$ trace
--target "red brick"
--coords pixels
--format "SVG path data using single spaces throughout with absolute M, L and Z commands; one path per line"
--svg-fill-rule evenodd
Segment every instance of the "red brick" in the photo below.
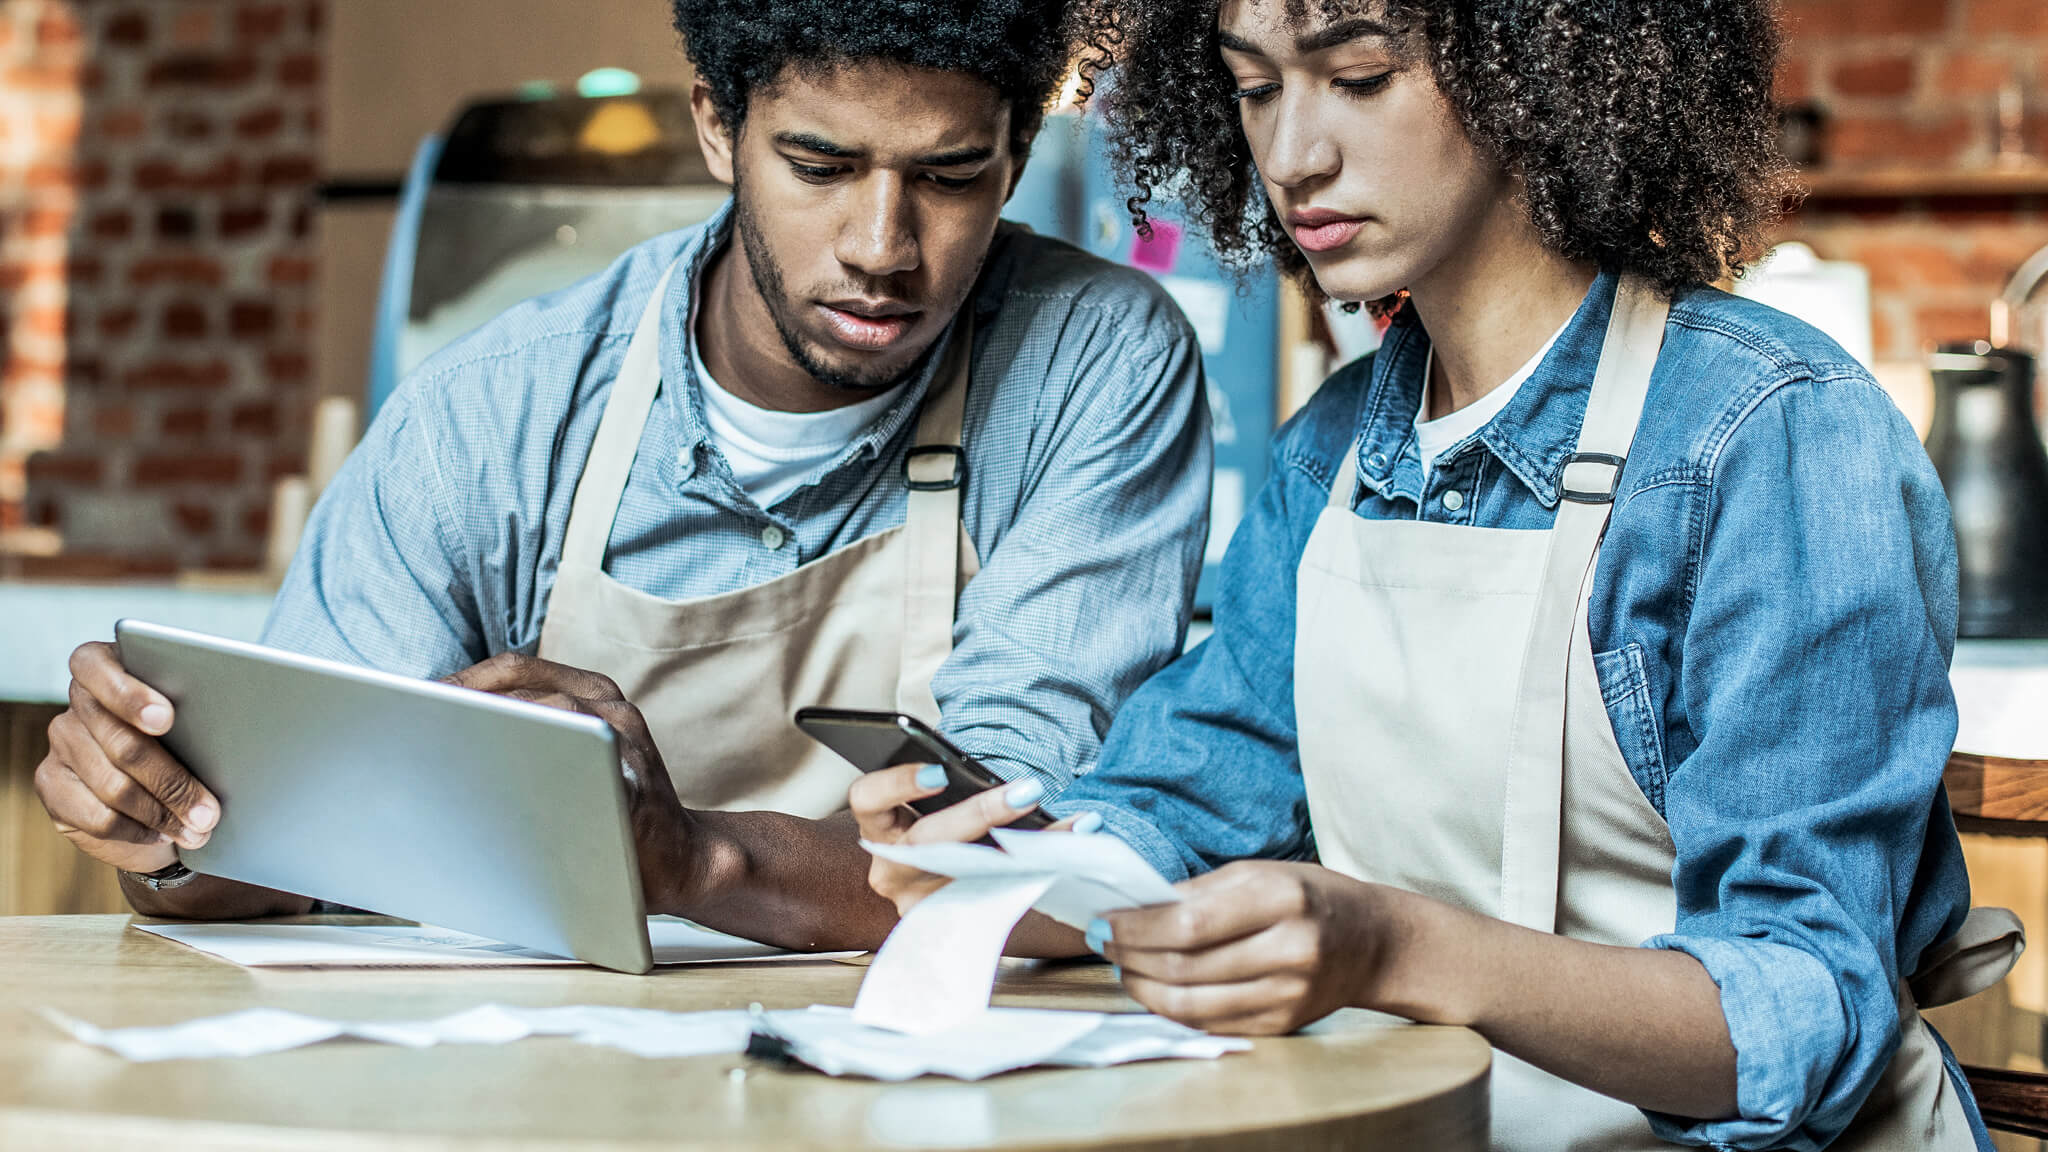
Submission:
M 96 213 L 87 229 L 92 237 L 99 240 L 121 240 L 129 238 L 134 233 L 134 219 L 130 212 L 120 209 L 111 209 Z
M 279 479 L 306 474 L 307 464 L 303 455 L 293 453 L 279 453 L 273 456 L 265 473 L 266 483 L 274 485 Z
M 277 435 L 280 422 L 277 404 L 270 401 L 237 405 L 231 415 L 230 428 L 235 435 L 240 436 L 271 438 Z
M 164 436 L 176 438 L 198 438 L 206 435 L 211 423 L 209 411 L 203 407 L 187 405 L 171 409 L 164 414 L 160 421 L 160 431 Z
M 309 357 L 300 353 L 276 353 L 267 357 L 265 363 L 265 373 L 267 381 L 273 384 L 297 384 L 306 382 L 311 377 L 311 365 Z
M 188 535 L 201 536 L 212 534 L 218 520 L 212 507 L 201 504 L 183 501 L 172 504 L 172 514 L 179 528 Z
M 81 285 L 92 286 L 98 284 L 104 272 L 104 265 L 102 261 L 92 256 L 79 255 L 73 257 L 66 262 L 65 275 L 74 286 Z
M 1924 35 L 1940 33 L 1947 22 L 1947 3 L 1942 0 L 1783 0 L 1782 13 L 1790 35 L 1796 41 L 1832 39 L 1847 36 Z
M 202 142 L 211 138 L 215 132 L 215 124 L 213 118 L 204 112 L 191 108 L 170 108 L 164 114 L 161 122 L 164 135 L 173 140 L 185 143 Z
M 1915 324 L 1918 336 L 1917 343 L 1924 348 L 1938 344 L 1986 340 L 1989 335 L 1989 305 L 1981 307 L 1934 306 L 1918 308 L 1915 313 Z
M 260 203 L 223 206 L 219 217 L 218 230 L 222 239 L 239 239 L 263 232 L 268 227 L 270 216 L 268 207 Z
M 202 52 L 190 52 L 169 56 L 152 63 L 146 73 L 145 82 L 151 89 L 183 87 L 208 88 L 228 90 L 246 88 L 256 79 L 259 70 L 255 58 L 244 55 L 227 56 Z
M 215 453 L 157 453 L 142 456 L 136 460 L 132 472 L 132 480 L 138 487 L 159 487 L 175 485 L 231 485 L 239 481 L 242 473 L 242 462 L 238 456 Z
M 235 126 L 236 136 L 246 140 L 264 140 L 276 136 L 284 127 L 285 115 L 282 109 L 275 106 L 268 106 L 247 112 L 237 119 Z
M 1927 243 L 1879 240 L 1856 247 L 1855 259 L 1870 270 L 1873 289 L 1877 291 L 1908 291 L 1918 288 L 1949 288 L 1962 286 L 1968 282 L 1960 264 L 1948 249 Z
M 134 332 L 140 320 L 140 312 L 132 307 L 119 307 L 110 309 L 99 317 L 98 326 L 101 336 L 113 340 L 122 339 Z
M 310 156 L 289 155 L 270 158 L 262 163 L 260 171 L 260 181 L 266 187 L 310 186 L 317 182 L 319 174 L 317 161 Z
M 162 240 L 174 242 L 189 242 L 197 237 L 199 229 L 197 213 L 191 207 L 180 205 L 161 207 L 156 214 L 155 227 L 156 235 Z
M 316 272 L 315 266 L 311 260 L 295 257 L 279 256 L 270 262 L 268 273 L 270 283 L 275 286 L 300 286 L 312 283 Z
M 1806 60 L 1786 56 L 1780 60 L 1776 76 L 1775 97 L 1778 103 L 1787 105 L 1800 103 L 1810 100 L 1813 94 L 1813 66 Z
M 1945 55 L 1936 74 L 1936 88 L 1945 97 L 1990 95 L 1997 92 L 2014 74 L 2014 61 L 2010 57 L 1984 52 L 1958 52 Z
M 35 501 L 29 508 L 27 519 L 30 524 L 37 527 L 53 529 L 61 525 L 61 516 L 59 508 L 55 501 L 46 498 Z
M 190 301 L 179 301 L 166 306 L 161 317 L 162 332 L 169 339 L 176 342 L 196 342 L 206 339 L 211 328 L 206 309 Z
M 67 311 L 61 306 L 45 306 L 19 310 L 12 318 L 15 330 L 54 340 L 62 340 L 67 334 Z
M 134 47 L 147 44 L 150 38 L 151 29 L 147 13 L 137 9 L 129 9 L 111 16 L 102 34 L 105 42 L 111 46 Z
M 95 437 L 101 441 L 116 442 L 128 440 L 134 435 L 135 419 L 133 407 L 126 405 L 109 405 L 100 407 L 93 414 L 92 425 Z
M 1918 120 L 1902 120 L 1888 117 L 1840 116 L 1830 120 L 1825 129 L 1824 157 L 1828 164 L 1848 166 L 1887 166 L 1936 165 L 1952 163 L 1970 143 L 1968 116 L 1957 114 Z
M 271 510 L 267 503 L 258 503 L 250 506 L 244 510 L 242 517 L 242 531 L 247 537 L 259 540 L 267 538 L 271 516 Z
M 1909 56 L 1893 55 L 1840 63 L 1830 73 L 1830 85 L 1838 95 L 1852 97 L 1882 97 L 1904 95 L 1912 90 L 1916 73 L 1914 60 Z
M 310 88 L 318 85 L 321 77 L 321 61 L 317 54 L 301 53 L 286 57 L 278 66 L 278 79 L 286 88 Z
M 244 179 L 245 169 L 239 156 L 221 156 L 205 168 L 185 169 L 170 159 L 158 157 L 145 160 L 136 166 L 133 180 L 137 189 L 146 192 L 187 191 L 216 192 L 234 189 Z
M 82 41 L 83 35 L 77 16 L 66 6 L 44 4 L 36 28 L 38 46 L 44 49 L 61 49 L 77 47 Z
M 59 484 L 74 487 L 93 488 L 102 485 L 105 471 L 103 461 L 97 456 L 75 453 L 36 453 L 27 459 L 27 474 L 32 485 Z
M 287 32 L 289 13 L 281 4 L 245 4 L 236 11 L 235 31 L 238 42 L 248 45 L 268 44 L 282 38 Z
M 160 284 L 174 284 L 203 287 L 218 287 L 226 276 L 219 261 L 207 257 L 192 255 L 147 257 L 136 260 L 129 270 L 129 283 L 135 287 L 147 287 Z
M 1964 28 L 1971 34 L 2006 33 L 2024 36 L 2041 37 L 2048 26 L 2048 14 L 2044 12 L 2041 0 L 1964 0 Z
M 274 332 L 277 326 L 276 310 L 271 305 L 258 301 L 237 301 L 231 306 L 229 328 L 232 335 L 240 340 L 268 336 Z
M 251 550 L 229 549 L 206 552 L 199 566 L 207 571 L 226 572 L 239 572 L 260 570 L 265 560 L 261 553 Z
M 128 371 L 123 378 L 125 386 L 134 390 L 215 390 L 226 387 L 232 375 L 226 363 L 218 360 L 191 362 L 168 360 L 157 360 Z

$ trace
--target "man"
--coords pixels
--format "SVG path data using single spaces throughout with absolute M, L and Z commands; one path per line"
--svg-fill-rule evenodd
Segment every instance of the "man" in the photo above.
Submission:
M 698 73 L 692 104 L 711 173 L 735 189 L 730 206 L 703 227 L 647 242 L 596 279 L 520 307 L 427 362 L 388 405 L 317 510 L 266 631 L 273 645 L 587 711 L 620 731 L 648 907 L 793 948 L 873 946 L 894 916 L 860 881 L 867 866 L 843 807 L 853 772 L 793 730 L 790 710 L 811 703 L 924 712 L 976 757 L 1048 794 L 1091 765 L 1116 706 L 1179 648 L 1204 543 L 1210 461 L 1197 341 L 1164 294 L 1145 278 L 997 221 L 1077 44 L 1101 42 L 1099 17 L 1081 0 L 844 3 L 675 0 L 676 19 Z M 138 911 L 187 918 L 305 912 L 310 900 L 181 871 L 173 849 L 201 844 L 223 816 L 218 803 L 156 741 L 176 721 L 168 701 L 121 670 L 113 647 L 91 643 L 73 656 L 72 709 L 55 721 L 37 789 L 59 829 L 90 855 L 118 866 Z

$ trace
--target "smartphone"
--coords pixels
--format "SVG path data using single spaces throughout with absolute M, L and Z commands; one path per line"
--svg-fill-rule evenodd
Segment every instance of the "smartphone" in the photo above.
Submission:
M 987 790 L 1004 786 L 1009 782 L 976 761 L 922 721 L 904 713 L 807 707 L 795 713 L 796 726 L 865 773 L 908 763 L 937 764 L 945 770 L 948 782 L 945 792 L 910 802 L 909 807 L 922 814 L 937 812 Z M 1053 824 L 1055 819 L 1040 809 L 1032 809 L 1007 826 L 1022 829 L 1041 829 Z

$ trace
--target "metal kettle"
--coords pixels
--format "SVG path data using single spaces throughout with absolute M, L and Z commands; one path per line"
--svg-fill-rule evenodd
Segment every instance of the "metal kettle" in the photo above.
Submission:
M 1926 446 L 1952 505 L 1959 552 L 1960 636 L 1970 638 L 2048 637 L 2048 460 L 2034 416 L 2034 358 L 2022 351 L 1979 343 L 1941 346 L 1930 359 L 1936 400 Z

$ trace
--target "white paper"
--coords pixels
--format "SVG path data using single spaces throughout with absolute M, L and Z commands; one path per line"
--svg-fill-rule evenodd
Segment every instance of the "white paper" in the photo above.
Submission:
M 412 1048 L 449 1044 L 503 1044 L 533 1036 L 559 1036 L 656 1059 L 744 1052 L 755 1021 L 747 1012 L 731 1010 L 685 1013 L 605 1006 L 524 1007 L 486 1004 L 456 1014 L 425 1021 L 341 1022 L 273 1009 L 256 1009 L 160 1027 L 105 1029 L 48 1008 L 43 1018 L 81 1042 L 105 1048 L 133 1062 L 256 1056 L 345 1037 Z M 1210 1036 L 1155 1016 L 992 1008 L 958 1028 L 918 1037 L 866 1027 L 843 1007 L 814 1006 L 810 1009 L 765 1013 L 762 1021 L 788 1043 L 792 1056 L 827 1073 L 897 1081 L 930 1074 L 973 1080 L 1033 1065 L 1096 1067 L 1153 1059 L 1211 1059 L 1252 1047 L 1248 1041 Z
M 749 1015 L 741 1011 L 669 1013 L 643 1009 L 583 1006 L 538 1009 L 488 1004 L 453 1015 L 426 1021 L 344 1022 L 273 1009 L 256 1009 L 160 1027 L 104 1029 L 51 1009 L 42 1010 L 45 1019 L 82 1042 L 106 1048 L 131 1061 L 241 1057 L 277 1052 L 344 1037 L 410 1048 L 425 1048 L 443 1044 L 498 1045 L 533 1036 L 566 1036 L 584 1043 L 619 1048 L 644 1057 L 681 1057 L 743 1051 L 750 1031 Z
M 426 925 L 341 925 L 242 923 L 184 924 L 136 924 L 132 927 L 244 966 L 332 968 L 401 966 L 414 967 L 522 967 L 577 966 L 583 962 L 507 944 L 484 937 Z M 688 921 L 667 917 L 649 917 L 648 928 L 654 964 L 667 965 L 837 959 L 859 953 L 794 953 L 711 930 Z
M 1124 842 L 1114 836 L 996 829 L 993 834 L 1002 850 L 981 845 L 957 843 L 911 845 L 862 842 L 873 855 L 922 870 L 959 879 L 977 877 L 1024 878 L 1050 876 L 1057 880 L 1032 908 L 1048 916 L 1085 932 L 1091 921 L 1111 911 L 1178 901 L 1179 897 L 1169 882 Z
M 1002 948 L 1016 924 L 1057 880 L 1051 875 L 1017 877 L 981 877 L 954 880 L 916 905 L 895 927 L 864 976 L 852 1015 L 860 1025 L 919 1035 L 938 1033 L 957 1027 L 986 1012 Z

